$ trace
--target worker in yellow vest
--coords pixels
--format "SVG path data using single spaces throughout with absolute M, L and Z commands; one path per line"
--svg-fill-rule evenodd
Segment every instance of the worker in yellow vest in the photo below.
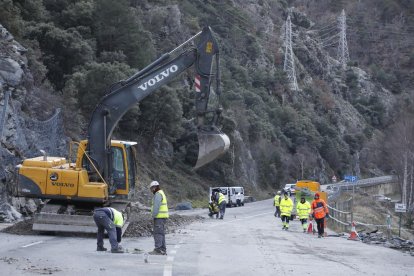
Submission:
M 217 214 L 216 218 L 223 219 L 224 217 L 227 202 L 226 201 L 226 197 L 220 192 L 216 192 L 215 195 L 215 199 L 219 208 L 219 214 Z
M 154 223 L 154 227 L 153 231 L 154 235 L 155 247 L 153 251 L 148 254 L 155 255 L 167 255 L 166 249 L 165 234 L 165 225 L 167 218 L 169 218 L 167 199 L 164 192 L 160 188 L 158 181 L 152 181 L 150 185 L 150 189 L 154 196 L 152 202 L 151 213 Z
M 122 237 L 122 227 L 124 223 L 124 219 L 122 213 L 113 208 L 109 207 L 105 207 L 103 208 L 98 208 L 94 210 L 93 218 L 97 227 L 98 227 L 97 234 L 97 251 L 104 251 L 108 250 L 104 246 L 104 232 L 106 229 L 111 246 L 111 253 L 124 253 L 124 252 L 120 244 Z
M 307 200 L 306 202 L 305 196 L 301 196 L 301 200 L 300 201 L 296 206 L 296 208 L 297 214 L 301 222 L 304 234 L 305 233 L 306 233 L 308 225 L 307 221 L 310 215 L 311 211 L 311 206 L 309 202 Z
M 293 203 L 289 196 L 287 190 L 286 192 L 285 190 L 284 195 L 280 202 L 281 219 L 283 224 L 283 226 L 282 230 L 286 230 L 287 231 L 289 227 L 289 222 L 291 215 L 291 214 L 293 207 Z
M 281 191 L 278 191 L 275 197 L 274 198 L 273 206 L 277 207 L 276 208 L 274 216 L 276 217 L 280 217 L 280 204 L 281 198 L 280 194 L 281 196 Z

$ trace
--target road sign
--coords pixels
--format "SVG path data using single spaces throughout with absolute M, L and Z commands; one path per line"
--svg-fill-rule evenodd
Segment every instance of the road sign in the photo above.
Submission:
M 349 175 L 345 175 L 344 178 L 345 181 L 350 182 L 356 182 L 358 179 L 358 177 L 356 176 Z
M 399 212 L 404 213 L 406 212 L 406 204 L 400 203 L 395 203 L 395 212 Z

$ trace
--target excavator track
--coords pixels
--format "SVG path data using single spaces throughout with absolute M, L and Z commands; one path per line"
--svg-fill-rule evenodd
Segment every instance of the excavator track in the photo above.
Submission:
M 82 207 L 71 205 L 48 202 L 41 210 L 41 211 L 34 216 L 33 230 L 37 231 L 46 232 L 82 233 L 97 233 L 97 228 L 93 218 L 93 208 Z M 125 222 L 122 230 L 122 234 L 125 232 L 129 224 L 130 210 L 130 202 L 124 201 L 118 201 L 111 203 L 110 207 L 114 208 L 124 214 Z

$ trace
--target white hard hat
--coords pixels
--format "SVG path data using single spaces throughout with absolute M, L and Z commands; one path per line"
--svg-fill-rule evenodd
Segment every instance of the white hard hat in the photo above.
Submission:
M 159 186 L 159 183 L 156 181 L 152 181 L 150 184 L 149 188 L 151 188 L 155 186 Z

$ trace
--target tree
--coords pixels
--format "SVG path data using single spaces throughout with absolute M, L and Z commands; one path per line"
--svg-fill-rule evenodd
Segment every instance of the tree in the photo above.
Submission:
M 128 65 L 121 63 L 101 63 L 91 62 L 82 67 L 79 67 L 79 70 L 70 77 L 66 85 L 65 92 L 74 95 L 76 98 L 82 111 L 88 118 L 101 97 L 108 93 L 109 89 L 112 84 L 128 77 L 133 74 L 133 70 Z
M 72 74 L 75 66 L 81 65 L 92 60 L 94 56 L 94 52 L 91 46 L 82 37 L 76 30 L 71 30 L 69 31 L 61 29 L 50 23 L 42 23 L 28 27 L 24 38 L 38 41 L 40 48 L 44 55 L 43 57 L 44 63 L 48 69 L 47 75 L 49 79 L 59 91 L 64 87 L 64 76 Z
M 127 56 L 128 64 L 132 67 L 136 67 L 141 68 L 148 64 L 155 57 L 155 52 L 151 38 L 149 33 L 145 32 L 139 20 L 133 13 L 129 5 L 129 1 L 125 0 L 111 1 L 113 0 L 101 0 L 96 2 L 94 14 L 93 33 L 96 38 L 98 55 L 105 51 L 110 52 L 121 51 Z
M 401 199 L 403 203 L 407 204 L 408 210 L 414 205 L 414 137 L 414 113 L 406 111 L 400 114 L 400 116 L 394 125 L 392 125 L 388 131 L 384 141 L 385 149 L 384 153 L 393 170 L 397 172 L 400 180 L 401 194 L 402 192 Z

